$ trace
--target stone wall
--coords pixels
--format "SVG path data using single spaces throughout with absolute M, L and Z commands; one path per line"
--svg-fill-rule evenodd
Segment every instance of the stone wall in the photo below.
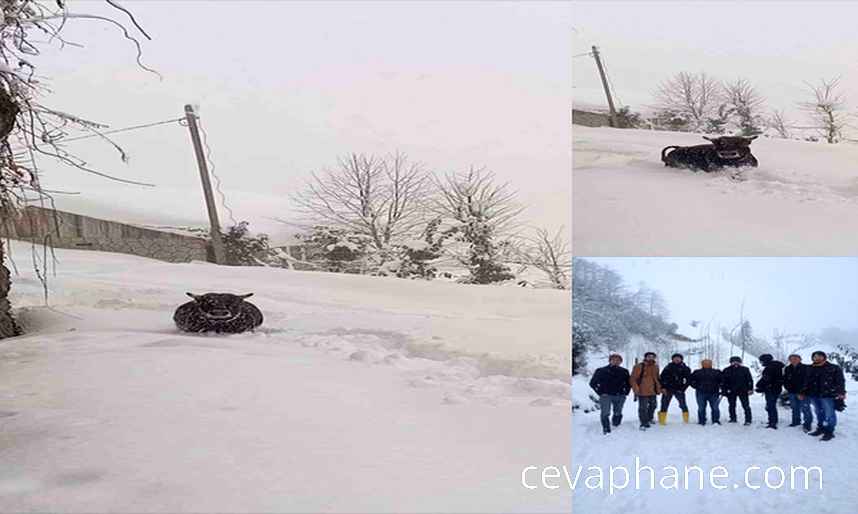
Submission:
M 210 259 L 208 242 L 204 239 L 192 236 L 156 230 L 60 211 L 31 206 L 26 208 L 14 219 L 7 219 L 0 221 L 0 237 L 23 240 L 49 241 L 55 248 L 85 249 L 130 254 L 172 262 L 189 262 L 193 260 L 206 261 Z
M 605 113 L 591 112 L 573 109 L 572 114 L 572 120 L 573 124 L 588 126 L 593 127 L 610 126 L 610 116 Z

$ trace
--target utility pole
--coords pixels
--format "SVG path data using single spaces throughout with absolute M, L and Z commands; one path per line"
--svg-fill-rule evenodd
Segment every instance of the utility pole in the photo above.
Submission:
M 217 264 L 224 264 L 225 260 L 224 249 L 221 234 L 221 229 L 213 194 L 206 157 L 204 153 L 197 122 L 198 117 L 192 105 L 187 104 L 184 108 L 187 125 L 189 129 L 197 161 L 210 223 L 210 233 L 215 262 Z
M 601 79 L 602 84 L 606 95 L 609 108 L 611 127 L 618 127 L 617 115 L 607 80 L 597 47 L 594 45 L 592 48 L 592 54 L 596 62 Z

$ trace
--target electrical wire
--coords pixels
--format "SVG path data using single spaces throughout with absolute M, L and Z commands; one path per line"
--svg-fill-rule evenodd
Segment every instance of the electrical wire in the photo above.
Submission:
M 184 118 L 178 118 L 167 120 L 115 129 L 101 132 L 97 134 L 91 134 L 58 140 L 57 142 L 66 142 L 79 140 L 102 136 L 103 135 L 113 134 L 146 128 L 174 123 L 178 123 L 184 121 Z
M 221 199 L 221 203 L 224 209 L 227 213 L 233 226 L 237 226 L 238 224 L 233 211 L 229 206 L 226 201 L 225 193 L 223 192 L 220 178 L 215 172 L 215 166 L 211 156 L 211 149 L 208 143 L 208 138 L 207 133 L 199 117 L 197 117 L 197 123 L 203 136 L 203 144 L 206 151 L 206 157 L 209 167 L 209 172 L 215 180 L 215 188 Z

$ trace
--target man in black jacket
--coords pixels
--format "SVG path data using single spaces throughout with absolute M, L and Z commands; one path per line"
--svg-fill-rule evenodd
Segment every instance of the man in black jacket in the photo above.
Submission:
M 719 408 L 721 383 L 722 375 L 721 371 L 712 367 L 712 361 L 704 358 L 701 362 L 701 368 L 694 371 L 689 378 L 689 383 L 696 391 L 696 398 L 698 406 L 698 422 L 701 426 L 706 424 L 706 405 L 710 405 L 712 416 L 712 423 L 720 426 L 720 412 Z
M 736 409 L 737 400 L 738 398 L 741 402 L 744 413 L 744 425 L 750 425 L 752 421 L 752 415 L 749 400 L 749 395 L 753 393 L 754 384 L 750 370 L 746 367 L 742 365 L 742 359 L 737 356 L 733 356 L 729 359 L 730 365 L 722 371 L 722 393 L 727 397 L 728 403 L 729 423 L 737 423 L 737 416 Z
M 658 416 L 660 425 L 666 425 L 667 413 L 672 397 L 676 397 L 677 401 L 682 412 L 683 422 L 688 423 L 689 414 L 685 396 L 685 392 L 689 385 L 689 378 L 691 374 L 690 368 L 683 362 L 684 358 L 682 354 L 676 353 L 671 357 L 671 361 L 665 367 L 661 373 L 660 378 L 662 389 L 662 394 L 660 410 Z
M 784 387 L 787 392 L 792 413 L 791 427 L 802 425 L 805 432 L 810 432 L 812 424 L 811 402 L 807 398 L 801 399 L 799 397 L 805 383 L 809 366 L 802 363 L 800 355 L 792 354 L 788 358 L 789 363 L 784 369 Z
M 809 367 L 804 386 L 801 391 L 803 397 L 808 397 L 814 408 L 817 420 L 817 429 L 809 434 L 813 436 L 823 435 L 821 441 L 827 441 L 834 438 L 834 430 L 837 423 L 835 405 L 835 400 L 844 400 L 846 395 L 844 374 L 842 368 L 827 361 L 827 355 L 821 351 L 816 351 L 812 353 L 813 365 Z
M 610 434 L 612 423 L 615 427 L 621 424 L 623 405 L 631 389 L 629 371 L 620 365 L 623 358 L 617 354 L 611 354 L 609 358 L 609 365 L 597 369 L 590 380 L 589 385 L 599 397 L 599 401 L 601 416 L 601 422 L 604 434 Z M 613 416 L 610 415 L 613 408 Z
M 766 409 L 768 416 L 768 423 L 766 428 L 777 429 L 778 418 L 777 405 L 777 401 L 782 391 L 783 381 L 783 363 L 775 360 L 771 354 L 763 354 L 759 356 L 759 361 L 763 366 L 763 370 L 761 376 L 756 385 L 756 391 L 765 395 L 766 405 Z

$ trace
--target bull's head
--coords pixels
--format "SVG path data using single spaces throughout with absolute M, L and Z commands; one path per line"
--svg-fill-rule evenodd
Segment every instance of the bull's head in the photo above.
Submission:
M 748 148 L 752 141 L 759 136 L 749 136 L 751 137 L 737 136 L 724 136 L 712 138 L 705 136 L 702 137 L 712 143 L 719 158 L 727 160 L 741 159 L 751 152 Z
M 225 293 L 208 293 L 201 295 L 197 295 L 189 292 L 185 294 L 193 298 L 203 315 L 207 318 L 214 321 L 226 321 L 237 317 L 241 312 L 242 302 L 254 294 L 252 293 L 241 295 L 237 295 Z

